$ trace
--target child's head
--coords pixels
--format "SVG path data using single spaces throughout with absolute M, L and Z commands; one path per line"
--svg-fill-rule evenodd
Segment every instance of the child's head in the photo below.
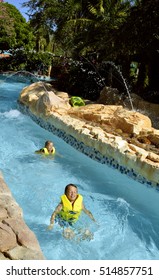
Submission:
M 65 194 L 67 197 L 71 202 L 76 200 L 78 193 L 78 189 L 76 185 L 72 184 L 68 184 L 65 188 Z
M 46 141 L 45 144 L 45 148 L 49 149 L 47 150 L 52 150 L 53 146 L 53 142 L 51 141 Z

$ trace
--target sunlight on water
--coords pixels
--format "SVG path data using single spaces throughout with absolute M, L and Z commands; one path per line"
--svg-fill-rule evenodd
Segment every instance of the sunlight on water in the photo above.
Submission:
M 19 112 L 16 101 L 24 84 L 15 83 L 13 84 L 2 82 L 0 85 L 0 127 L 1 131 L 0 138 L 0 168 L 3 172 L 4 178 L 17 202 L 23 210 L 25 220 L 28 225 L 35 233 L 38 239 L 43 252 L 47 259 L 140 259 L 159 259 L 159 238 L 158 234 L 159 230 L 158 220 L 159 204 L 159 193 L 155 189 L 147 187 L 128 178 L 117 171 L 94 161 L 77 151 L 60 139 L 49 132 L 41 128 L 28 117 Z M 84 213 L 75 226 L 76 238 L 70 241 L 63 237 L 61 227 L 56 223 L 52 231 L 48 231 L 47 228 L 52 212 L 59 201 L 65 186 L 69 183 L 77 184 L 79 189 L 79 193 L 83 195 L 85 205 L 93 214 L 97 223 L 92 222 Z M 34 153 L 34 151 L 42 147 L 48 138 L 54 142 L 58 155 L 53 158 L 48 158 Z M 92 233 L 93 240 L 82 240 L 82 229 L 89 229 Z

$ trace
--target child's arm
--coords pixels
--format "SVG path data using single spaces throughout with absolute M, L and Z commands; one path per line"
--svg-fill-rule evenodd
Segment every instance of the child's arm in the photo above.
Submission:
M 82 208 L 82 209 L 85 213 L 86 214 L 95 222 L 96 222 L 95 218 L 94 218 L 92 213 L 88 210 L 86 208 L 83 203 Z
M 62 207 L 62 205 L 63 204 L 59 203 L 52 214 L 50 220 L 50 224 L 48 228 L 48 229 L 52 229 L 54 225 L 54 221 L 57 214 L 61 211 Z
M 43 148 L 34 152 L 37 154 L 41 154 L 44 153 L 44 149 Z

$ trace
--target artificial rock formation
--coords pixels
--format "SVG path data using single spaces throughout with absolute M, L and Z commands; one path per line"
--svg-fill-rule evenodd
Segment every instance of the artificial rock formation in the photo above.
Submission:
M 58 92 L 51 87 L 51 85 L 39 83 L 35 83 L 23 89 L 20 95 L 19 100 L 20 103 L 28 107 L 31 113 L 53 125 L 58 129 L 62 130 L 87 146 L 95 148 L 102 155 L 116 160 L 121 165 L 134 170 L 134 172 L 144 177 L 148 181 L 152 182 L 152 185 L 159 185 L 159 130 L 152 127 L 150 118 L 136 111 L 129 110 L 120 105 L 88 104 L 86 106 L 78 107 L 71 107 L 69 103 L 69 97 L 67 93 Z
M 2 174 L 0 172 L 0 260 L 41 260 L 45 259 L 41 250 L 38 242 L 36 237 L 32 231 L 28 227 L 25 223 L 23 219 L 23 215 L 22 210 L 16 202 L 13 197 L 8 187 L 4 181 Z
M 159 129 L 159 105 L 154 103 L 151 103 L 142 99 L 141 97 L 133 93 L 132 93 L 128 95 L 125 94 L 121 95 L 117 89 L 113 89 L 109 87 L 104 87 L 100 94 L 100 96 L 98 100 L 97 99 L 97 103 L 106 105 L 117 104 L 115 105 L 120 105 L 127 108 L 131 110 L 133 105 L 135 111 L 139 111 L 146 115 L 151 119 L 152 123 L 155 128 Z

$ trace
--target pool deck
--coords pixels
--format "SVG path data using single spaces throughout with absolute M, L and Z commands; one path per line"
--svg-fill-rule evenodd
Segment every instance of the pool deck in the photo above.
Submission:
M 45 258 L 42 252 L 37 239 L 34 233 L 30 230 L 26 224 L 23 219 L 23 214 L 22 210 L 16 202 L 13 197 L 11 192 L 5 182 L 0 171 L 0 260 L 44 260 Z
M 121 106 L 97 104 L 90 104 L 80 107 L 71 107 L 69 103 L 69 97 L 67 93 L 55 91 L 51 85 L 38 82 L 31 85 L 23 89 L 19 97 L 20 109 L 41 126 L 59 137 L 78 150 L 100 163 L 108 165 L 126 175 L 148 186 L 159 188 L 159 130 L 153 128 L 151 121 L 148 117 L 136 111 L 131 111 Z

